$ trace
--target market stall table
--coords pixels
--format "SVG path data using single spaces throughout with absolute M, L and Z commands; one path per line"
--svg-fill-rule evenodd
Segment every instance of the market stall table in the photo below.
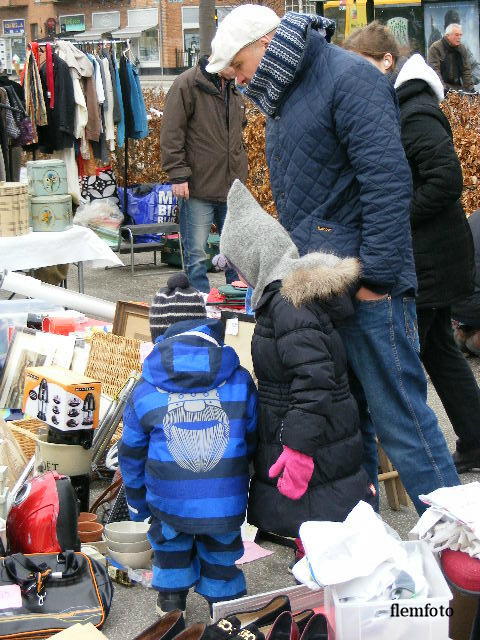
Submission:
M 24 271 L 59 264 L 76 263 L 78 267 L 79 292 L 84 293 L 83 262 L 90 262 L 96 267 L 101 267 L 109 265 L 119 265 L 123 264 L 117 255 L 90 228 L 74 225 L 70 229 L 60 232 L 31 232 L 25 235 L 10 237 L 0 237 L 0 268 L 12 271 Z

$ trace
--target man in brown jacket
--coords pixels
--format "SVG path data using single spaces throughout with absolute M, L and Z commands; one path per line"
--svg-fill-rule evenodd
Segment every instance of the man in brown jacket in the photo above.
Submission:
M 242 138 L 242 129 L 246 122 L 244 102 L 227 70 L 220 75 L 207 73 L 205 69 L 209 59 L 205 56 L 197 65 L 181 74 L 174 82 L 167 95 L 162 121 L 161 140 L 162 164 L 173 185 L 173 192 L 180 200 L 180 228 L 183 241 L 185 267 L 191 286 L 207 294 L 210 290 L 206 266 L 206 246 L 211 225 L 215 223 L 220 234 L 225 219 L 227 194 L 233 182 L 237 178 L 245 182 L 247 174 L 247 159 Z M 226 274 L 228 283 L 237 276 L 231 271 Z
M 470 91 L 474 89 L 474 85 L 472 77 L 471 68 L 468 58 L 468 53 L 464 45 L 461 44 L 462 34 L 462 27 L 458 24 L 450 24 L 446 27 L 444 37 L 431 45 L 428 52 L 428 64 L 436 71 L 443 83 L 446 89 L 461 90 Z

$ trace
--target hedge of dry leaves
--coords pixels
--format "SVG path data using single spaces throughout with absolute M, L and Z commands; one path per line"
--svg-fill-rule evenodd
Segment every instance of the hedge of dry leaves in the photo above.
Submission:
M 464 188 L 462 200 L 465 211 L 469 214 L 480 208 L 480 185 L 479 181 L 480 171 L 480 96 L 476 95 L 470 96 L 465 96 L 457 94 L 449 94 L 442 104 L 443 110 L 450 122 L 454 137 L 454 144 L 462 166 L 464 182 Z
M 144 89 L 144 95 L 149 121 L 150 136 L 142 140 L 129 140 L 129 169 L 128 178 L 129 184 L 138 183 L 150 183 L 168 181 L 166 174 L 162 171 L 161 164 L 160 133 L 163 107 L 165 98 L 165 94 L 159 89 Z M 262 206 L 270 213 L 275 215 L 275 209 L 269 181 L 269 176 L 265 156 L 265 117 L 251 105 L 247 111 L 248 124 L 244 133 L 245 142 L 248 153 L 249 171 L 247 186 Z M 123 177 L 124 155 L 123 150 L 118 149 L 112 162 L 119 185 L 123 185 Z
M 462 199 L 465 211 L 469 214 L 480 207 L 480 184 L 478 178 L 480 174 L 480 96 L 461 96 L 457 94 L 450 94 L 443 104 L 443 109 L 451 124 L 454 136 L 454 143 L 462 165 L 465 187 Z M 168 181 L 167 177 L 161 168 L 160 131 L 165 94 L 159 89 L 144 89 L 145 102 L 149 116 L 150 135 L 146 139 L 138 141 L 134 140 L 129 141 L 129 156 L 130 162 L 129 183 L 142 183 Z M 248 187 L 259 202 L 270 214 L 275 215 L 275 208 L 269 182 L 269 176 L 265 156 L 265 118 L 257 109 L 250 105 L 247 110 L 248 125 L 243 133 L 248 154 L 249 168 Z M 118 167 L 116 173 L 119 184 L 123 182 L 123 150 L 117 150 L 114 164 Z

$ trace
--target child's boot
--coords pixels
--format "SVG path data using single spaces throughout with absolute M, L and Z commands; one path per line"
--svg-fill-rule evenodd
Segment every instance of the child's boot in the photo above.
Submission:
M 184 615 L 186 607 L 186 602 L 188 591 L 173 591 L 169 592 L 159 592 L 157 597 L 156 610 L 159 615 L 163 616 L 174 610 L 180 610 Z

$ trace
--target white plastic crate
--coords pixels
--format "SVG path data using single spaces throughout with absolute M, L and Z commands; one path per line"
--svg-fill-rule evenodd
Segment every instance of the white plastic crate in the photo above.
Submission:
M 409 541 L 402 544 L 407 548 L 420 547 L 423 559 L 423 568 L 430 588 L 428 597 L 421 598 L 381 601 L 381 600 L 359 603 L 343 603 L 339 601 L 335 587 L 325 587 L 325 609 L 333 631 L 328 640 L 449 640 L 449 615 L 440 615 L 440 606 L 446 613 L 452 595 L 434 556 L 425 541 Z M 397 605 L 399 613 L 405 606 L 412 615 L 392 615 L 392 605 Z M 414 615 L 428 611 L 429 615 Z

